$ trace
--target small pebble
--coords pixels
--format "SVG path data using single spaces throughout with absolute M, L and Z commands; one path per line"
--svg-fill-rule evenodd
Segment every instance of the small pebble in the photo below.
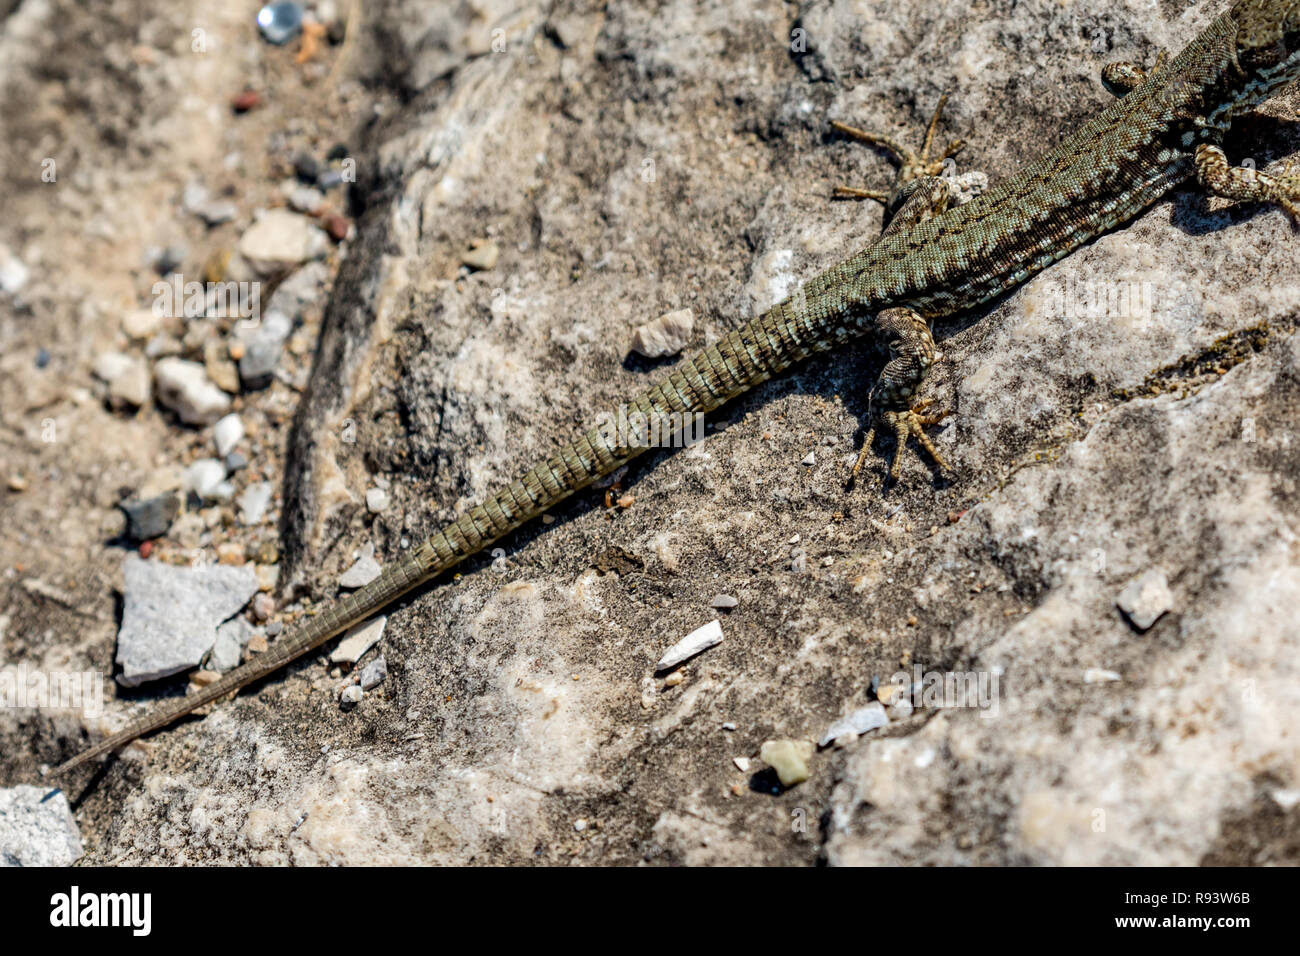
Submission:
M 213 439 L 218 455 L 224 458 L 232 452 L 235 446 L 245 436 L 245 431 L 242 421 L 238 415 L 233 413 L 225 416 L 216 422 L 213 429 Z
M 360 703 L 364 696 L 364 692 L 360 686 L 352 684 L 344 688 L 340 696 L 340 703 L 343 709 L 348 710 Z
M 271 595 L 264 592 L 260 592 L 254 596 L 252 603 L 252 611 L 255 619 L 260 622 L 265 622 L 273 615 L 275 608 L 275 603 Z
M 185 470 L 182 486 L 185 490 L 193 492 L 204 500 L 218 497 L 226 476 L 224 464 L 217 459 L 206 458 L 197 460 Z
M 239 508 L 239 522 L 245 526 L 253 526 L 258 524 L 262 521 L 269 506 L 273 493 L 273 488 L 270 482 L 256 482 L 249 485 L 241 492 L 236 501 Z
M 366 504 L 369 511 L 373 513 L 381 513 L 388 507 L 389 501 L 388 495 L 382 488 L 369 488 L 366 493 Z
M 293 165 L 295 174 L 300 181 L 306 184 L 312 184 L 320 174 L 320 164 L 310 153 L 300 152 L 294 156 Z
M 500 250 L 496 243 L 489 240 L 476 240 L 467 251 L 462 254 L 461 263 L 475 270 L 485 271 L 493 269 L 498 262 Z
M 738 600 L 735 596 L 720 593 L 715 595 L 710 601 L 710 605 L 715 608 L 724 609 L 729 609 L 738 606 Z
M 1089 668 L 1084 671 L 1084 682 L 1090 684 L 1097 683 L 1121 681 L 1122 677 L 1119 673 L 1110 670 L 1095 668 Z
M 230 398 L 210 380 L 203 365 L 171 357 L 159 360 L 153 369 L 159 402 L 176 412 L 184 423 L 196 425 L 211 425 L 226 414 L 230 405 Z
M 1117 605 L 1133 626 L 1140 632 L 1150 629 L 1159 618 L 1173 608 L 1173 597 L 1165 573 L 1160 568 L 1153 568 L 1133 579 L 1121 592 L 1116 600 Z
M 367 691 L 377 686 L 386 679 L 388 673 L 385 657 L 381 654 L 374 660 L 365 665 L 362 669 L 359 678 L 359 685 L 362 689 Z
M 770 740 L 763 743 L 760 749 L 760 758 L 775 770 L 783 787 L 790 787 L 807 780 L 810 775 L 809 763 L 815 750 L 812 740 Z
M 631 344 L 631 350 L 649 358 L 659 358 L 677 354 L 689 343 L 694 329 L 694 317 L 691 309 L 682 309 L 664 314 L 653 320 L 638 327 L 634 332 Z
M 253 109 L 260 104 L 261 98 L 259 91 L 251 89 L 246 89 L 231 99 L 231 106 L 235 113 L 243 113 Z
M 257 13 L 257 24 L 263 38 L 275 45 L 285 45 L 302 31 L 304 9 L 301 4 L 290 0 L 281 0 L 278 2 L 266 5 Z

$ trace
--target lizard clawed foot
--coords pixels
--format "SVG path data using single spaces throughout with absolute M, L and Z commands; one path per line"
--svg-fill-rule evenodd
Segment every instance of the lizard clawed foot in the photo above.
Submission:
M 932 403 L 930 399 L 919 402 L 911 408 L 903 411 L 882 411 L 877 419 L 891 429 L 897 440 L 889 471 L 889 479 L 896 481 L 900 478 L 901 458 L 909 437 L 913 437 L 941 470 L 951 473 L 952 469 L 923 430 L 923 426 L 941 423 L 951 413 L 945 410 L 921 415 Z M 851 473 L 851 478 L 856 479 L 871 451 L 878 426 L 873 422 L 864 439 L 860 453 Z
M 1278 173 L 1268 173 L 1252 167 L 1230 166 L 1221 147 L 1213 144 L 1202 144 L 1197 147 L 1194 157 L 1200 182 L 1211 194 L 1234 200 L 1268 202 L 1281 206 L 1291 217 L 1294 224 L 1300 226 L 1300 172 L 1292 161 L 1287 161 Z
M 945 161 L 960 152 L 966 145 L 963 140 L 954 140 L 939 157 L 931 158 L 930 154 L 938 124 L 949 95 L 943 94 L 929 124 L 921 150 L 916 153 L 887 135 L 871 133 L 837 121 L 831 121 L 832 128 L 856 140 L 880 147 L 892 154 L 900 166 L 894 190 L 889 193 L 837 185 L 832 193 L 835 198 L 854 199 L 871 199 L 887 204 L 904 184 L 923 177 L 938 177 L 943 171 Z

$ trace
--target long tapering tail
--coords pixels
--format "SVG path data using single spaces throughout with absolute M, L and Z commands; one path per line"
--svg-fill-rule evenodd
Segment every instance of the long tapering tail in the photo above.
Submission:
M 647 449 L 643 432 L 628 434 L 607 423 L 626 420 L 635 411 L 648 421 L 667 416 L 676 425 L 687 415 L 709 412 L 802 359 L 852 337 L 852 327 L 840 317 L 802 307 L 798 298 L 783 302 L 702 351 L 658 383 L 628 403 L 624 416 L 606 416 L 605 424 L 592 429 L 436 533 L 362 589 L 342 597 L 261 654 L 197 692 L 161 706 L 55 768 L 59 775 L 169 724 L 188 713 L 260 679 L 374 613 L 408 591 L 462 561 L 598 479 L 609 474 Z

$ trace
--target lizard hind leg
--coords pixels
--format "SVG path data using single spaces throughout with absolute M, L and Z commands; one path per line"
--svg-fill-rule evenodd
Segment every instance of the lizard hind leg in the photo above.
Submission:
M 882 370 L 871 393 L 869 415 L 870 424 L 857 460 L 852 470 L 852 477 L 856 479 L 870 453 L 878 427 L 883 425 L 894 433 L 896 444 L 888 475 L 894 481 L 899 478 L 903 451 L 909 438 L 914 438 L 941 470 L 950 471 L 950 467 L 923 430 L 923 426 L 936 424 L 946 418 L 947 412 L 923 414 L 931 404 L 929 400 L 913 403 L 913 399 L 935 357 L 936 349 L 928 325 L 920 314 L 909 308 L 895 307 L 882 310 L 876 318 L 876 327 L 888 342 L 891 357 Z
M 874 191 L 844 186 L 835 187 L 833 197 L 845 199 L 871 199 L 881 202 L 889 210 L 898 208 L 906 197 L 904 187 L 919 179 L 938 176 L 943 172 L 945 161 L 960 152 L 966 145 L 962 140 L 953 141 L 936 157 L 931 156 L 936 130 L 949 96 L 943 94 L 929 123 L 921 149 L 913 151 L 890 136 L 868 132 L 838 121 L 831 121 L 832 128 L 855 140 L 879 147 L 890 153 L 899 165 L 894 184 L 889 192 Z
M 1218 145 L 1202 144 L 1197 146 L 1194 158 L 1199 182 L 1212 195 L 1235 200 L 1274 202 L 1282 207 L 1300 224 L 1300 176 L 1289 162 L 1280 173 L 1272 174 L 1248 167 L 1230 165 L 1222 149 Z

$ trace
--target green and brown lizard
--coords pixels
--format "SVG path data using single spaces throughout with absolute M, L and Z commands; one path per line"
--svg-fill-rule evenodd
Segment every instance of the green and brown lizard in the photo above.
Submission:
M 797 293 L 693 357 L 659 383 L 626 403 L 629 411 L 678 422 L 693 414 L 709 412 L 807 357 L 860 337 L 875 336 L 891 353 L 870 395 L 870 425 L 854 474 L 861 468 L 879 426 L 898 440 L 889 474 L 897 478 L 900 452 L 913 437 L 941 467 L 947 468 L 921 427 L 939 420 L 912 402 L 936 354 L 929 323 L 971 309 L 1018 285 L 1083 244 L 1126 222 L 1184 181 L 1195 178 L 1209 193 L 1231 199 L 1276 202 L 1300 219 L 1300 177 L 1288 171 L 1275 175 L 1229 164 L 1222 147 L 1233 120 L 1300 75 L 1300 0 L 1239 0 L 1172 59 L 1162 55 L 1149 72 L 1127 63 L 1109 66 L 1102 77 L 1119 98 L 1049 153 L 979 197 L 950 209 L 950 188 L 938 174 L 957 143 L 937 159 L 930 156 L 938 110 L 918 154 L 890 139 L 834 123 L 842 133 L 892 151 L 902 164 L 890 195 L 841 188 L 839 194 L 885 201 L 887 226 L 872 244 L 812 279 Z M 260 655 L 194 694 L 169 703 L 85 750 L 56 769 L 63 773 L 258 680 L 353 625 L 628 462 L 645 450 L 638 436 L 603 427 L 590 430 L 423 542 L 371 583 L 326 608 Z

